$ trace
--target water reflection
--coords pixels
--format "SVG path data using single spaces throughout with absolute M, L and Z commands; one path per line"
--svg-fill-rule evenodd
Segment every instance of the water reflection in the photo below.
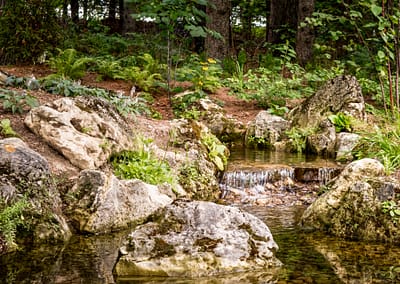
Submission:
M 153 278 L 132 278 L 114 279 L 112 275 L 112 269 L 118 256 L 118 249 L 126 233 L 96 237 L 74 237 L 69 244 L 63 247 L 41 247 L 28 252 L 21 252 L 0 256 L 0 283 L 118 283 L 122 284 L 133 283 L 174 283 L 197 284 L 264 283 L 322 283 L 400 283 L 400 247 L 346 241 L 324 235 L 320 233 L 304 233 L 296 225 L 305 207 L 301 206 L 279 207 L 273 208 L 254 206 L 252 207 L 243 207 L 243 209 L 261 218 L 270 228 L 279 247 L 278 258 L 284 263 L 284 267 L 278 272 L 271 273 L 264 271 L 197 279 Z
M 304 207 L 268 208 L 250 207 L 244 209 L 262 219 L 269 227 L 280 248 L 277 257 L 286 265 L 279 279 L 286 281 L 281 283 L 347 283 L 351 284 L 378 283 L 400 283 L 400 247 L 374 243 L 369 243 L 341 240 L 318 232 L 308 233 L 301 231 L 297 224 Z

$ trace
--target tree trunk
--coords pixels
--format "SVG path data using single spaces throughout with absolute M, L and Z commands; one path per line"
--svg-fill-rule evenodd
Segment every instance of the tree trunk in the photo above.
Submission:
M 116 12 L 117 4 L 118 0 L 110 0 L 109 5 L 109 19 L 111 20 L 115 20 L 116 18 Z
M 4 6 L 5 6 L 6 2 L 6 0 L 0 0 L 0 17 L 2 15 L 2 11 Z
M 270 5 L 270 13 L 268 35 L 268 42 L 275 44 L 283 42 L 282 37 L 283 35 L 289 38 L 293 36 L 293 34 L 290 34 L 290 30 L 297 30 L 297 14 L 298 0 L 271 0 Z
M 306 17 L 311 17 L 314 10 L 314 0 L 299 0 L 298 11 L 298 28 L 296 38 L 296 51 L 298 63 L 303 67 L 312 57 L 312 48 L 314 40 L 314 33 L 313 28 L 309 25 L 302 27 L 301 28 L 300 24 L 305 21 Z
M 77 0 L 70 0 L 71 12 L 71 18 L 74 23 L 78 23 L 79 19 L 79 1 Z
M 210 57 L 222 60 L 229 54 L 229 44 L 230 28 L 230 24 L 231 0 L 212 0 L 211 2 L 213 6 L 206 9 L 209 20 L 207 24 L 207 28 L 212 31 L 217 32 L 222 36 L 222 39 L 218 39 L 209 35 L 207 37 L 205 41 L 205 47 L 207 55 Z

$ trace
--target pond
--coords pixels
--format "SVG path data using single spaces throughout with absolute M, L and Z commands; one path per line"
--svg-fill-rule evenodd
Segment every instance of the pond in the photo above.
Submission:
M 315 232 L 304 232 L 298 226 L 299 219 L 306 206 L 302 205 L 259 206 L 240 204 L 234 204 L 257 216 L 267 224 L 280 248 L 277 255 L 284 265 L 277 275 L 272 277 L 269 273 L 264 272 L 230 275 L 216 278 L 190 279 L 155 278 L 134 278 L 114 279 L 112 273 L 113 266 L 118 256 L 118 249 L 127 233 L 111 234 L 104 236 L 74 236 L 66 246 L 44 246 L 1 256 L 0 261 L 0 283 L 180 283 L 195 284 L 264 283 L 322 283 L 400 283 L 400 247 L 380 244 L 356 242 L 339 239 Z M 284 157 L 262 151 L 232 152 L 231 163 L 239 163 L 251 165 L 268 164 L 305 164 L 309 163 L 326 165 L 334 162 L 325 159 L 293 155 Z

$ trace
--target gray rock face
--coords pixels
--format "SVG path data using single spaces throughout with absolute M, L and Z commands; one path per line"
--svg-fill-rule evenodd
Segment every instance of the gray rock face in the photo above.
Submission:
M 70 198 L 70 205 L 68 210 L 68 214 L 74 225 L 79 231 L 97 234 L 126 229 L 131 225 L 142 223 L 145 219 L 159 208 L 171 203 L 172 199 L 165 194 L 161 193 L 157 186 L 147 184 L 139 180 L 120 180 L 111 174 L 108 175 L 100 171 L 94 170 L 85 170 L 80 173 L 78 182 L 73 187 L 68 194 Z
M 152 221 L 136 228 L 128 237 L 120 251 L 122 255 L 115 267 L 115 273 L 119 276 L 137 275 L 146 276 L 154 275 L 159 276 L 194 277 L 209 276 L 230 273 L 261 270 L 266 271 L 275 269 L 281 265 L 280 261 L 276 259 L 275 254 L 278 248 L 267 226 L 260 220 L 252 215 L 234 207 L 219 205 L 210 202 L 177 200 L 172 204 L 167 206 L 152 216 Z
M 341 161 L 351 161 L 353 158 L 351 151 L 354 149 L 361 137 L 357 134 L 353 133 L 347 133 L 343 132 L 337 134 L 336 147 L 335 145 L 336 155 L 336 160 Z
M 354 117 L 363 121 L 365 117 L 365 106 L 363 97 L 361 92 L 361 88 L 355 77 L 351 76 L 339 76 L 329 81 L 312 96 L 311 96 L 298 107 L 293 109 L 289 115 L 289 120 L 291 120 L 293 126 L 297 126 L 302 128 L 318 126 L 322 120 L 326 119 L 330 114 L 334 114 L 340 112 Z
M 81 169 L 92 169 L 100 167 L 107 159 L 111 153 L 128 148 L 132 145 L 132 134 L 130 129 L 125 121 L 109 103 L 102 99 L 90 96 L 86 96 L 73 99 L 67 98 L 60 99 L 48 104 L 40 106 L 31 110 L 25 120 L 25 124 L 36 134 L 40 136 L 50 145 L 66 157 L 74 165 Z
M 226 115 L 221 107 L 216 104 L 209 99 L 199 99 L 199 108 L 202 112 L 200 119 L 210 130 L 212 134 L 216 135 L 221 141 L 226 142 L 235 142 L 237 143 L 242 142 L 246 130 L 244 125 L 242 123 L 235 119 Z
M 323 194 L 311 205 L 307 208 L 302 217 L 301 223 L 305 227 L 328 231 L 328 232 L 340 237 L 369 241 L 380 241 L 396 243 L 400 243 L 400 230 L 396 223 L 399 221 L 388 212 L 384 212 L 383 207 L 383 203 L 392 201 L 399 206 L 398 194 L 400 193 L 400 184 L 396 181 L 388 177 L 384 176 L 384 168 L 382 164 L 376 160 L 372 159 L 363 159 L 351 163 L 344 169 L 340 175 L 328 184 L 328 191 Z
M 265 145 L 273 148 L 274 149 L 280 149 L 279 141 L 280 142 L 282 141 L 284 132 L 289 129 L 290 123 L 281 117 L 271 114 L 266 111 L 261 111 L 256 117 L 254 121 L 250 123 L 248 127 L 246 133 L 245 140 L 246 145 L 250 145 L 255 142 L 256 143 L 262 141 Z
M 6 206 L 11 206 L 25 196 L 31 207 L 25 209 L 26 213 L 25 217 L 31 228 L 34 242 L 55 242 L 67 240 L 70 237 L 71 233 L 61 211 L 61 200 L 55 185 L 52 181 L 48 163 L 43 157 L 28 147 L 23 141 L 18 138 L 8 138 L 0 141 L 0 197 Z

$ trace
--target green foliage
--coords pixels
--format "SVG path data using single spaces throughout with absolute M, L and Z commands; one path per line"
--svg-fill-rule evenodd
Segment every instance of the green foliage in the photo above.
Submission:
M 379 160 L 384 166 L 387 173 L 393 172 L 400 167 L 400 124 L 396 121 L 397 127 L 393 129 L 389 127 L 383 130 L 376 126 L 372 129 L 369 129 L 367 133 L 362 133 L 362 137 L 359 142 L 357 146 L 353 151 L 353 155 L 359 159 L 364 158 L 375 158 Z
M 175 178 L 168 163 L 159 159 L 160 158 L 155 157 L 147 145 L 151 141 L 144 141 L 138 151 L 124 151 L 111 157 L 111 162 L 114 169 L 114 173 L 119 177 L 125 179 L 139 179 L 147 183 L 155 185 L 167 183 L 173 186 L 176 185 Z
M 2 9 L 0 19 L 0 64 L 33 63 L 39 62 L 44 53 L 53 51 L 54 47 L 61 41 L 62 32 L 57 15 L 58 0 L 43 0 L 39 2 L 32 0 L 14 0 L 10 1 L 5 1 L 5 5 Z
M 6 137 L 18 137 L 18 135 L 13 129 L 11 125 L 11 123 L 9 119 L 2 119 L 0 122 L 1 134 Z
M 247 137 L 247 145 L 252 146 L 253 146 L 256 148 L 267 149 L 271 148 L 271 145 L 268 139 L 268 138 L 261 136 L 251 136 Z
M 395 224 L 399 221 L 400 215 L 400 205 L 395 202 L 397 201 L 391 200 L 386 200 L 388 201 L 383 201 L 381 204 L 381 209 L 384 214 L 388 214 L 392 220 Z
M 28 109 L 31 108 L 38 106 L 39 104 L 36 98 L 25 93 L 20 93 L 16 91 L 4 89 L 0 89 L 0 100 L 2 103 L 4 111 L 5 110 L 10 111 L 14 114 L 17 113 L 22 113 Z
M 41 85 L 43 89 L 52 94 L 56 94 L 68 97 L 85 96 L 92 96 L 99 97 L 105 99 L 111 103 L 117 110 L 121 114 L 126 116 L 131 114 L 132 115 L 145 114 L 150 115 L 152 112 L 147 103 L 146 99 L 140 96 L 134 97 L 127 96 L 122 94 L 114 93 L 108 91 L 104 89 L 98 88 L 91 88 L 81 85 L 69 80 L 55 79 L 47 77 L 41 80 Z
M 202 92 L 189 91 L 172 97 L 172 105 L 173 111 L 175 116 L 179 118 L 185 117 L 191 112 L 194 116 L 197 109 L 197 108 L 193 105 L 201 99 L 206 97 L 206 93 Z
M 175 74 L 176 80 L 181 81 L 188 81 L 193 83 L 193 87 L 195 91 L 200 91 L 213 92 L 221 86 L 221 76 L 223 71 L 219 63 L 215 59 L 210 58 L 203 60 L 196 54 L 192 54 L 188 59 L 187 63 L 180 67 L 175 70 Z
M 0 233 L 6 241 L 8 246 L 15 246 L 15 241 L 17 230 L 26 226 L 26 221 L 24 218 L 23 213 L 29 206 L 29 204 L 25 197 L 10 205 L 7 204 L 4 200 L 0 200 Z
M 208 156 L 213 163 L 217 166 L 218 170 L 223 171 L 224 171 L 228 161 L 227 150 L 228 152 L 227 147 L 220 142 L 217 137 L 211 134 L 205 133 L 207 134 L 202 135 L 201 137 L 201 141 L 203 145 L 205 145 L 208 151 Z
M 339 113 L 331 115 L 328 118 L 335 127 L 336 132 L 338 133 L 343 131 L 346 132 L 352 132 L 352 117 L 343 113 L 339 112 Z
M 292 145 L 293 150 L 298 153 L 303 153 L 306 149 L 307 141 L 307 137 L 314 132 L 314 130 L 310 128 L 306 128 L 304 129 L 296 127 L 292 127 L 291 129 L 285 132 L 285 133 L 288 137 Z
M 59 50 L 58 51 L 58 55 L 50 58 L 49 63 L 52 68 L 56 70 L 56 74 L 63 79 L 69 78 L 75 80 L 82 78 L 84 76 L 87 69 L 87 65 L 93 61 L 93 59 L 88 57 L 79 57 L 77 51 L 74 49 Z

